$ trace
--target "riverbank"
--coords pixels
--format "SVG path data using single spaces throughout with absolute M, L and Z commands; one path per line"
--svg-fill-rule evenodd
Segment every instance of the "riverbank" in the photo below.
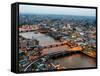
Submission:
M 90 57 L 85 54 L 81 53 L 83 52 L 78 51 L 76 52 L 65 52 L 53 53 L 48 55 L 42 56 L 35 61 L 34 60 L 31 64 L 30 62 L 30 65 L 25 68 L 25 71 L 29 71 L 28 70 L 31 66 L 35 64 L 36 65 L 38 66 L 38 64 L 42 64 L 45 66 L 45 64 L 43 64 L 44 62 L 45 63 L 47 64 L 47 62 L 49 66 L 47 68 L 50 66 L 54 68 L 51 68 L 54 70 L 61 70 L 73 68 L 79 68 L 83 67 L 81 68 L 91 67 L 95 67 L 96 66 L 95 63 L 95 59 Z M 41 60 L 41 59 L 45 60 L 43 61 L 43 63 L 40 63 L 39 61 Z M 56 69 L 59 67 L 55 67 L 59 65 L 60 65 L 59 69 Z M 54 66 L 50 65 L 51 64 L 55 65 Z M 50 69 L 46 69 L 46 70 L 50 70 Z M 49 63 L 48 62 L 49 59 Z M 64 68 L 61 68 L 62 67 Z

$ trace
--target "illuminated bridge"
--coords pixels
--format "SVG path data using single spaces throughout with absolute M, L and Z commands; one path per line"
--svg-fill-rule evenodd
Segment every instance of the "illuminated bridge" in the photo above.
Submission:
M 68 52 L 75 51 L 82 51 L 82 47 L 77 44 L 71 42 L 69 41 L 65 41 L 67 42 L 62 42 L 50 45 L 45 46 L 41 46 L 40 49 L 38 46 L 37 50 L 38 49 L 37 51 L 41 51 L 43 55 L 44 55 L 55 52 L 59 52 L 62 51 L 60 52 L 67 51 L 65 52 L 70 51 Z M 35 49 L 33 48 L 30 48 L 26 49 L 20 49 L 24 51 L 25 50 L 30 51 Z

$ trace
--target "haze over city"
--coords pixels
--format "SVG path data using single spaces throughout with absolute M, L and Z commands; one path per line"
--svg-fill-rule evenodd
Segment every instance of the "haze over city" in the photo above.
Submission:
M 19 13 L 22 14 L 50 14 L 63 15 L 72 15 L 85 16 L 96 16 L 96 10 L 95 9 L 87 8 L 81 8 L 67 7 L 57 7 L 47 6 L 43 6 L 29 5 L 19 5 Z
M 61 7 L 45 6 L 27 5 L 20 5 L 19 8 L 19 51 L 19 71 L 25 72 L 32 71 L 48 71 L 59 70 L 72 69 L 79 68 L 77 69 L 84 68 L 95 68 L 96 66 L 96 57 L 97 52 L 96 43 L 96 28 L 97 24 L 96 19 L 96 9 L 92 8 L 85 8 L 67 7 Z

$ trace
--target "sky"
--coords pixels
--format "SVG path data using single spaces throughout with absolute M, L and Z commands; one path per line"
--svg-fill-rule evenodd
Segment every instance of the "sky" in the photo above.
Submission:
M 19 5 L 19 13 L 22 14 L 50 14 L 63 15 L 73 15 L 86 16 L 96 16 L 96 9 L 92 9 L 88 8 L 89 9 L 85 8 L 80 8 L 66 7 L 56 7 L 48 6 L 44 6 L 30 5 Z

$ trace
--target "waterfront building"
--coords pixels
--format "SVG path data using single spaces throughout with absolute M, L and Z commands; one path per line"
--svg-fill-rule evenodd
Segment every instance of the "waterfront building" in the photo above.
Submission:
M 36 45 L 39 45 L 39 41 L 35 39 L 31 38 L 33 39 L 27 41 L 27 47 L 32 47 Z

